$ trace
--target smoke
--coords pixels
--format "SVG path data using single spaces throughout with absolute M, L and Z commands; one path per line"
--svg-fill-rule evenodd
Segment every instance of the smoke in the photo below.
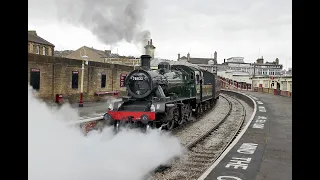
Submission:
M 90 179 L 99 180 L 104 180 L 108 179 L 117 180 L 139 180 L 159 165 L 168 162 L 171 158 L 181 155 L 183 150 L 177 138 L 173 137 L 166 133 L 160 134 L 155 131 L 145 134 L 132 130 L 127 130 L 114 135 L 111 129 L 104 129 L 102 133 L 91 131 L 85 138 L 77 127 L 66 126 L 66 121 L 75 121 L 80 117 L 77 117 L 77 111 L 66 105 L 59 109 L 52 110 L 43 102 L 35 98 L 31 90 L 29 88 L 28 97 L 28 176 L 30 180 L 72 180 L 76 179 L 81 180 L 86 180 Z
M 146 30 L 143 30 L 142 25 L 144 21 L 144 13 L 147 8 L 146 0 L 56 0 L 58 8 L 57 9 L 58 18 L 63 21 L 67 22 L 74 25 L 84 27 L 90 31 L 102 42 L 108 45 L 112 45 L 124 40 L 130 43 L 143 44 L 145 45 L 146 40 L 150 39 L 150 32 Z

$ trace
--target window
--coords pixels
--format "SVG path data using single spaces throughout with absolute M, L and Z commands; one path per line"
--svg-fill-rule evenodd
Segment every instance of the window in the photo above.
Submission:
M 30 43 L 28 43 L 28 52 L 30 52 Z
M 281 84 L 282 90 L 287 91 L 288 90 L 287 87 L 287 81 L 282 81 Z
M 195 79 L 194 78 L 193 73 L 191 71 L 190 76 L 191 80 Z
M 198 85 L 200 82 L 200 78 L 198 74 L 196 76 L 196 81 Z
M 79 72 L 77 71 L 72 71 L 72 89 L 78 89 L 78 84 Z
M 43 52 L 42 53 L 43 55 L 47 55 L 46 52 L 46 47 L 43 47 Z
M 39 54 L 40 52 L 40 47 L 38 46 L 36 46 L 36 54 Z
M 40 69 L 38 69 L 32 68 L 30 71 L 30 84 L 33 88 L 33 89 L 38 91 L 40 88 Z
M 101 76 L 101 88 L 105 88 L 106 86 L 106 74 L 102 73 Z

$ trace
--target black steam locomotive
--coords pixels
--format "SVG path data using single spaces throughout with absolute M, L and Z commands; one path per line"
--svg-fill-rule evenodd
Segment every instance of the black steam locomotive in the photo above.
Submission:
M 117 129 L 123 125 L 134 125 L 143 126 L 147 128 L 164 128 L 169 130 L 190 120 L 193 113 L 196 117 L 213 107 L 214 103 L 219 97 L 221 87 L 221 83 L 216 74 L 214 74 L 197 66 L 192 66 L 180 64 L 171 65 L 167 62 L 161 62 L 158 66 L 157 70 L 150 70 L 150 62 L 151 56 L 147 55 L 141 55 L 141 67 L 131 72 L 126 78 L 125 83 L 127 91 L 127 96 L 122 97 L 122 101 L 115 102 L 109 106 L 108 112 L 104 115 L 104 119 L 109 125 L 113 125 Z

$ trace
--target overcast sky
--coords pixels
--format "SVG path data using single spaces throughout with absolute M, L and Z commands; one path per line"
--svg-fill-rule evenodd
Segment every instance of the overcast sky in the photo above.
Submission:
M 122 55 L 131 55 L 138 56 L 142 54 L 141 44 L 143 38 L 151 37 L 156 48 L 155 55 L 157 57 L 176 60 L 178 52 L 182 56 L 190 52 L 190 57 L 211 57 L 216 50 L 218 54 L 218 63 L 222 63 L 224 59 L 237 56 L 244 57 L 246 62 L 253 62 L 259 57 L 263 56 L 266 61 L 274 61 L 277 57 L 285 67 L 292 67 L 292 0 L 179 0 L 63 0 L 29 0 L 28 15 L 28 22 L 29 30 L 36 30 L 39 36 L 54 44 L 56 50 L 75 50 L 84 45 L 98 49 L 111 49 L 113 53 L 117 52 Z

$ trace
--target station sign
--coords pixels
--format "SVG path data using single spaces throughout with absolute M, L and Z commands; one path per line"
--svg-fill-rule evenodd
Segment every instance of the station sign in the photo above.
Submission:
M 125 87 L 125 80 L 127 76 L 127 74 L 123 74 L 125 73 L 121 74 L 120 75 L 120 87 Z

